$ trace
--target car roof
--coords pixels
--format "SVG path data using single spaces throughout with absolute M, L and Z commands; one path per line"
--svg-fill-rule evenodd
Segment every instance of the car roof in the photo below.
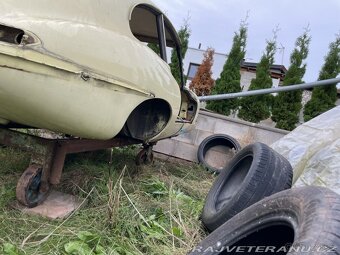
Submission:
M 89 25 L 115 31 L 125 35 L 132 36 L 129 23 L 132 13 L 136 6 L 144 5 L 148 6 L 157 12 L 162 13 L 150 0 L 73 0 L 57 0 L 59 1 L 51 0 L 32 0 L 28 1 L 16 0 L 1 0 L 0 5 L 0 22 L 6 22 L 6 20 L 19 19 L 27 20 L 27 16 L 33 19 L 46 20 L 46 25 L 51 20 L 59 20 L 62 22 L 71 22 Z M 172 30 L 172 38 L 179 44 L 179 39 L 175 30 L 168 18 L 164 14 L 166 25 L 171 32 Z M 167 40 L 171 40 L 170 35 L 167 33 Z

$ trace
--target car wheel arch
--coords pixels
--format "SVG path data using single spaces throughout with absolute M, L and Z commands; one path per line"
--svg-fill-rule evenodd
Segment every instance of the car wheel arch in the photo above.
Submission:
M 150 139 L 155 136 L 159 134 L 168 124 L 171 118 L 172 114 L 172 109 L 169 103 L 163 99 L 157 98 L 153 99 L 145 100 L 132 110 L 128 117 L 122 130 L 123 135 L 131 137 L 140 140 L 144 141 Z

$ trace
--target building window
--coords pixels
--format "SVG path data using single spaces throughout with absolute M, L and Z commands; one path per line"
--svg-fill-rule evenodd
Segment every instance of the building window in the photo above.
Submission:
M 190 80 L 192 80 L 195 76 L 197 72 L 199 66 L 200 66 L 199 64 L 191 63 L 190 63 L 188 71 L 187 79 Z

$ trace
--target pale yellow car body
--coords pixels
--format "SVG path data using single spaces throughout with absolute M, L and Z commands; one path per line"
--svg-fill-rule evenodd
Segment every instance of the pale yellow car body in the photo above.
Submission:
M 180 132 L 193 126 L 197 116 L 197 109 L 191 121 L 181 121 L 181 117 L 185 118 L 187 103 L 183 96 L 185 94 L 198 104 L 198 98 L 191 92 L 184 93 L 172 75 L 168 64 L 132 34 L 129 24 L 132 12 L 138 4 L 154 5 L 146 0 L 32 0 L 28 1 L 16 0 L 1 0 L 0 5 L 0 24 L 24 30 L 26 36 L 18 46 L 0 41 L 0 125 L 6 125 L 11 122 L 91 139 L 109 139 L 114 137 L 121 131 L 130 115 L 136 107 L 147 100 L 161 99 L 167 102 L 171 109 L 170 119 L 161 131 L 153 136 L 144 139 L 148 141 L 155 141 L 176 135 Z M 27 37 L 35 39 L 33 43 L 24 42 Z

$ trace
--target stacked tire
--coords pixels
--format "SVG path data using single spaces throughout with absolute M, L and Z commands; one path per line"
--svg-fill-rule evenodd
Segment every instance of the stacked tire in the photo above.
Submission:
M 241 212 L 218 228 L 199 244 L 191 250 L 190 255 L 247 254 L 284 254 L 295 255 L 299 254 L 338 255 L 340 251 L 340 196 L 327 188 L 315 187 L 307 187 L 291 189 L 278 193 L 258 202 Z
M 207 196 L 202 215 L 202 221 L 207 230 L 213 232 L 192 250 L 190 255 L 245 254 L 320 254 L 340 254 L 340 196 L 327 188 L 315 187 L 307 187 L 291 189 L 293 172 L 290 163 L 282 156 L 264 144 L 256 143 L 246 147 L 237 154 L 217 178 Z
M 290 164 L 286 159 L 266 145 L 262 143 L 254 143 L 246 147 L 242 150 L 230 161 L 228 166 L 220 173 L 209 192 L 207 196 L 202 215 L 202 222 L 209 232 L 214 230 L 223 224 L 234 216 L 253 204 L 271 195 L 291 187 L 292 183 L 292 168 Z

